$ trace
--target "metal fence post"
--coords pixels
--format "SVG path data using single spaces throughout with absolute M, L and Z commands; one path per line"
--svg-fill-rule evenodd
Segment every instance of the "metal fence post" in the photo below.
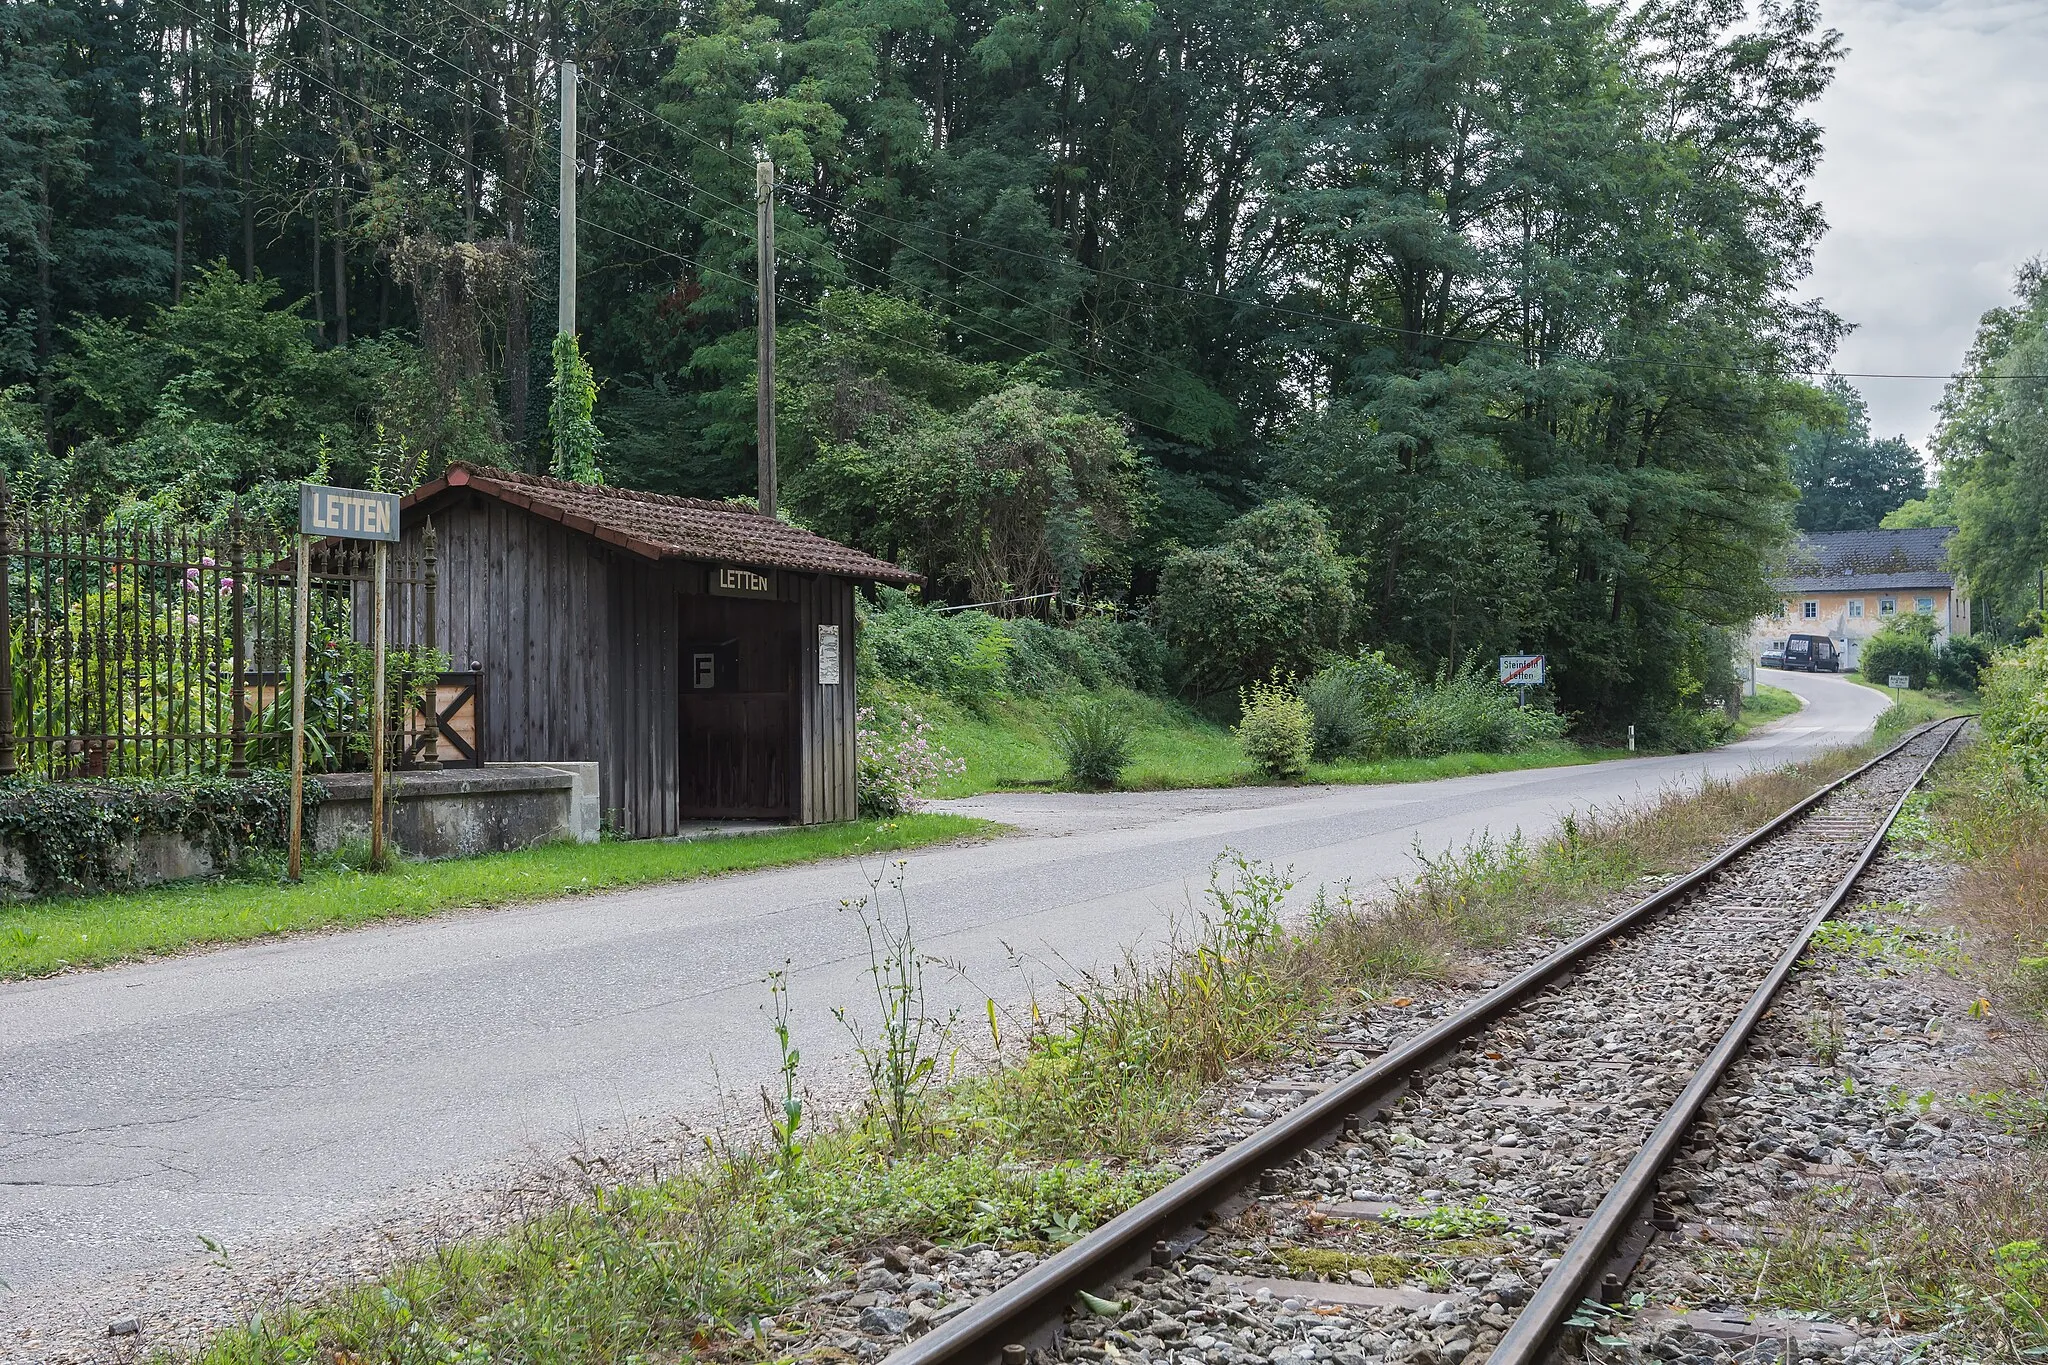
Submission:
M 424 646 L 430 653 L 437 648 L 438 611 L 437 535 L 430 516 L 425 523 L 422 535 L 424 592 Z M 441 765 L 438 752 L 439 731 L 438 688 L 439 668 L 428 674 L 425 697 L 425 727 L 420 768 L 437 771 Z
M 11 510 L 4 470 L 0 470 L 0 779 L 15 777 L 18 770 L 15 740 L 14 680 L 11 620 L 11 541 L 10 530 Z
M 246 529 L 237 503 L 231 508 L 229 520 L 230 531 L 229 580 L 231 655 L 231 723 L 229 760 L 227 774 L 230 778 L 245 778 L 249 773 L 246 755 L 246 647 L 244 617 L 244 570 L 246 555 Z

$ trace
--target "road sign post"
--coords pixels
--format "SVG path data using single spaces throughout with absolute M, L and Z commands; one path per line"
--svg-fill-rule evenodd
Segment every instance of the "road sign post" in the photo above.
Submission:
M 1508 655 L 1498 658 L 1498 678 L 1501 683 L 1517 688 L 1519 706 L 1525 706 L 1528 689 L 1545 685 L 1545 655 Z
M 385 740 L 388 704 L 384 683 L 387 630 L 385 593 L 388 545 L 399 540 L 400 510 L 398 494 L 302 483 L 295 569 L 291 759 L 292 785 L 287 874 L 294 881 L 302 875 L 304 751 L 310 592 L 310 548 L 313 540 L 327 537 L 376 541 L 371 625 L 373 661 L 371 772 L 372 866 L 382 866 Z
M 1888 684 L 1895 694 L 1895 703 L 1902 699 L 1900 694 L 1911 686 L 1911 675 L 1897 674 L 1890 674 L 1888 678 Z

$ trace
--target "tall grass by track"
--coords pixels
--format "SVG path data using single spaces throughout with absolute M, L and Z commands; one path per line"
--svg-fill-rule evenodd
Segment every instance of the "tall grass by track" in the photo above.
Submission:
M 1993 744 L 1966 744 L 1941 760 L 1924 791 L 1911 799 L 1893 838 L 1909 855 L 1934 855 L 1958 868 L 1936 910 L 1963 930 L 1968 951 L 1948 969 L 1961 973 L 1991 1009 L 1994 1042 L 1972 1083 L 1995 1088 L 1946 1097 L 1956 1109 L 1978 1108 L 1992 1122 L 2028 1139 L 2030 1148 L 1959 1173 L 1934 1190 L 1900 1201 L 1884 1190 L 1853 1187 L 1821 1190 L 1774 1216 L 1782 1231 L 1732 1259 L 1728 1279 L 1761 1304 L 1865 1318 L 1901 1330 L 1932 1331 L 2000 1360 L 2048 1359 L 2048 1055 L 2048 793 L 2029 783 Z M 1956 709 L 1936 698 L 1923 699 L 1906 714 L 1916 723 Z
M 30 977 L 201 947 L 294 933 L 427 916 L 452 909 L 489 907 L 784 866 L 830 858 L 905 850 L 996 830 L 992 823 L 949 814 L 923 813 L 882 821 L 863 821 L 681 842 L 639 841 L 546 845 L 514 852 L 437 862 L 402 862 L 376 873 L 335 865 L 313 869 L 298 885 L 252 874 L 241 879 L 170 884 L 140 891 L 30 901 L 0 907 L 0 980 Z
M 991 1002 L 987 1020 L 1002 1060 L 933 1091 L 901 1137 L 870 1110 L 779 1143 L 710 1145 L 697 1165 L 661 1180 L 589 1186 L 561 1207 L 491 1238 L 455 1244 L 312 1308 L 278 1312 L 218 1338 L 202 1356 L 208 1365 L 280 1365 L 284 1362 L 530 1360 L 555 1363 L 804 1355 L 815 1349 L 798 1315 L 763 1330 L 759 1317 L 788 1310 L 879 1244 L 997 1240 L 1059 1246 L 1170 1179 L 1165 1154 L 1192 1130 L 1207 1089 L 1239 1067 L 1284 1055 L 1337 1017 L 1448 973 L 1473 950 L 1514 941 L 1566 909 L 1634 890 L 1643 878 L 1688 867 L 1861 759 L 1843 754 L 1581 817 L 1543 843 L 1491 842 L 1428 860 L 1417 878 L 1382 901 L 1362 902 L 1329 887 L 1291 924 L 1280 913 L 1291 882 L 1286 872 L 1231 857 L 1219 861 L 1208 896 L 1170 951 L 1078 978 L 1058 998 L 1006 1013 Z M 965 1021 L 949 1020 L 935 1057 L 951 1056 Z M 789 1122 L 789 1101 L 762 1094 L 770 1123 Z M 877 986 L 897 977 L 886 947 L 877 961 Z

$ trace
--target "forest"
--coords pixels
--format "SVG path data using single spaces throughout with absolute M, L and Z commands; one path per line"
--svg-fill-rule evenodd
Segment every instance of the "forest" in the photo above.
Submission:
M 1825 221 L 1808 190 L 1821 139 L 1810 113 L 1842 50 L 1811 0 L 1658 0 L 1622 7 L 1572 0 L 831 0 L 538 4 L 530 0 L 9 0 L 0 17 L 0 441 L 14 497 L 95 518 L 207 520 L 239 504 L 280 515 L 300 478 L 401 488 L 455 457 L 558 471 L 564 421 L 608 482 L 716 498 L 754 491 L 754 172 L 761 153 L 775 161 L 784 515 L 924 572 L 928 596 L 962 602 L 1056 591 L 1164 631 L 1185 693 L 1227 696 L 1248 679 L 1366 647 L 1425 677 L 1512 650 L 1550 655 L 1558 705 L 1596 734 L 1694 702 L 1726 675 L 1731 639 L 1771 601 L 1765 575 L 1794 526 L 1793 445 L 1841 404 L 1818 386 L 1843 323 L 1796 292 Z M 580 64 L 578 337 L 565 362 L 554 333 L 558 64 Z M 594 411 L 576 413 L 579 356 L 595 384 Z

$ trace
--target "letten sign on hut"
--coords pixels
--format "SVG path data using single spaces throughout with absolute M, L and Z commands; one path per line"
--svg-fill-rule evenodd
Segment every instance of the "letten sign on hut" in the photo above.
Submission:
M 495 762 L 598 762 L 604 810 L 626 833 L 640 838 L 672 834 L 687 820 L 740 817 L 816 823 L 856 817 L 855 689 L 850 646 L 857 584 L 915 582 L 909 571 L 743 507 L 457 464 L 402 500 L 402 537 L 415 543 L 430 516 L 437 531 L 441 585 L 439 642 L 457 661 L 476 661 L 488 695 L 482 716 L 483 748 Z

